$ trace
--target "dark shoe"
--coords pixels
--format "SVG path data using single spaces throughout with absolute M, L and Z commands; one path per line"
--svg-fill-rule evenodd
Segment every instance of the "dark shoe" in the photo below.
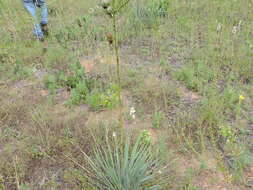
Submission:
M 41 29 L 44 35 L 47 36 L 49 35 L 48 28 L 47 24 L 40 23 L 42 24 L 40 24 L 41 28 Z
M 38 39 L 40 42 L 44 42 L 45 41 L 44 37 L 38 37 Z

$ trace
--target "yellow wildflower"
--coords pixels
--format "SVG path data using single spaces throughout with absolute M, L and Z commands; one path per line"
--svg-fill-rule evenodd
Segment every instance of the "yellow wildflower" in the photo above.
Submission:
M 242 101 L 246 98 L 242 95 L 240 95 L 239 98 L 240 101 Z

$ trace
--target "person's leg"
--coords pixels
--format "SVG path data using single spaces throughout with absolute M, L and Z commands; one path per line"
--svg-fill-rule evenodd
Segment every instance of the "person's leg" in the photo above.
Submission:
M 24 0 L 24 6 L 29 13 L 30 13 L 33 18 L 34 22 L 34 33 L 39 39 L 43 39 L 43 33 L 41 29 L 40 24 L 38 24 L 36 17 L 36 7 L 34 3 L 33 4 L 33 0 Z
M 38 5 L 41 9 L 41 24 L 47 24 L 48 22 L 48 13 L 47 6 L 45 0 L 37 0 L 38 4 Z
M 23 0 L 24 4 L 24 6 L 27 10 L 33 17 L 35 20 L 36 18 L 36 8 L 34 2 L 33 4 L 33 0 Z
M 46 35 L 48 35 L 48 30 L 47 26 L 48 20 L 48 13 L 47 6 L 45 0 L 37 0 L 38 5 L 37 3 L 37 5 L 41 8 L 41 26 L 42 32 Z

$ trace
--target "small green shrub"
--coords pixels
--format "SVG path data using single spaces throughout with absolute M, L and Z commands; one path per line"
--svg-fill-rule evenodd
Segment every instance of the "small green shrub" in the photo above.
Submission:
M 225 142 L 236 142 L 237 139 L 236 134 L 234 129 L 233 131 L 233 128 L 227 125 L 224 125 L 220 126 L 219 134 L 225 139 Z
M 197 62 L 196 62 L 194 66 L 188 64 L 179 69 L 174 75 L 178 80 L 183 81 L 190 90 L 198 92 L 202 92 L 206 85 L 214 80 L 214 72 L 206 63 L 199 61 Z
M 224 101 L 224 105 L 225 103 L 226 107 L 231 108 L 229 109 L 234 110 L 236 108 L 236 104 L 238 100 L 238 96 L 239 96 L 238 90 L 232 87 L 229 86 L 225 88 L 222 94 Z
M 229 142 L 225 147 L 226 152 L 225 161 L 232 173 L 235 179 L 239 180 L 243 180 L 243 174 L 245 170 L 246 170 L 248 166 L 252 165 L 253 161 L 252 153 L 249 151 L 248 147 L 241 143 Z
M 46 88 L 48 88 L 51 92 L 55 93 L 57 89 L 62 87 L 69 89 L 71 94 L 70 98 L 67 102 L 67 105 L 77 105 L 81 103 L 88 103 L 94 110 L 98 110 L 106 108 L 112 109 L 119 104 L 118 95 L 117 97 L 118 87 L 112 84 L 105 88 L 100 88 L 99 90 L 95 88 L 95 79 L 86 75 L 84 69 L 79 62 L 77 62 L 69 65 L 69 69 L 65 72 L 61 71 L 54 75 L 49 75 L 44 78 L 44 83 Z
M 108 89 L 102 90 L 95 90 L 88 95 L 87 98 L 87 103 L 95 110 L 99 110 L 104 109 L 106 108 L 111 109 L 115 107 L 119 104 L 119 101 L 117 91 L 117 87 L 112 85 L 107 88 Z
M 75 63 L 69 65 L 69 69 L 65 72 L 60 70 L 57 74 L 53 75 L 49 75 L 44 78 L 44 83 L 46 88 L 47 88 L 52 92 L 54 93 L 57 89 L 63 87 L 69 89 L 71 92 L 70 98 L 67 102 L 68 105 L 77 105 L 86 101 L 86 97 L 88 94 L 92 89 L 95 81 L 91 78 L 90 78 L 85 75 L 84 68 L 80 65 L 79 61 Z
M 48 75 L 44 77 L 44 84 L 47 89 L 50 89 L 48 90 L 52 93 L 55 93 L 58 88 L 59 88 L 59 84 L 57 84 L 57 78 L 53 75 Z
M 140 134 L 140 139 L 141 143 L 148 145 L 150 145 L 152 142 L 152 140 L 150 132 L 146 130 L 143 130 Z
M 170 4 L 169 0 L 151 0 L 153 1 L 149 1 L 148 7 L 151 11 L 154 16 L 160 16 L 158 17 L 165 16 L 168 14 L 168 9 Z
M 85 81 L 79 81 L 79 83 L 75 84 L 75 89 L 74 87 L 71 91 L 71 95 L 69 101 L 67 103 L 71 105 L 77 105 L 83 102 L 85 102 L 86 98 L 87 95 L 89 91 L 87 87 L 87 85 Z
M 164 113 L 160 111 L 156 111 L 153 115 L 152 120 L 152 127 L 155 128 L 161 128 L 165 119 L 165 117 Z

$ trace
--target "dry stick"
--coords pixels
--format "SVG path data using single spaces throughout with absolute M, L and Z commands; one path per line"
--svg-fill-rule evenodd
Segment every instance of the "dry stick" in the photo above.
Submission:
M 79 162 L 75 160 L 69 156 L 63 153 L 62 153 L 64 157 L 71 161 L 82 169 L 86 172 L 90 174 L 92 176 L 94 176 L 90 171 L 79 163 L 77 163 Z M 85 156 L 87 155 L 85 154 L 84 154 Z

